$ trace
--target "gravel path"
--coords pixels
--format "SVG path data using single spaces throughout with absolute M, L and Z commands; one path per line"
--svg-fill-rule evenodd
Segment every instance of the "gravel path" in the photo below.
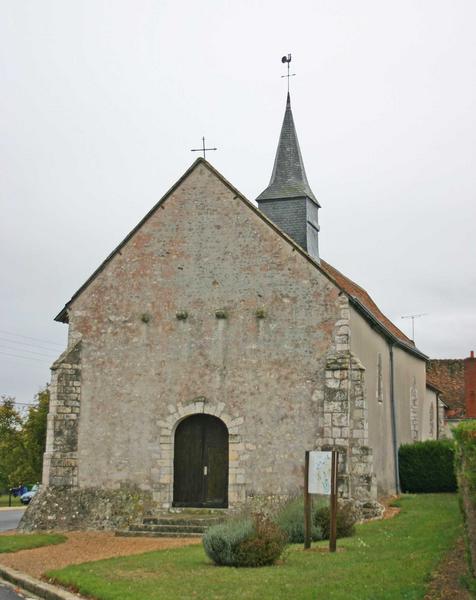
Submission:
M 35 577 L 39 577 L 49 570 L 62 568 L 69 565 L 126 555 L 138 554 L 150 551 L 179 547 L 192 544 L 199 544 L 202 540 L 195 538 L 140 538 L 116 537 L 110 532 L 66 532 L 67 539 L 65 543 L 11 553 L 0 554 L 0 563 Z

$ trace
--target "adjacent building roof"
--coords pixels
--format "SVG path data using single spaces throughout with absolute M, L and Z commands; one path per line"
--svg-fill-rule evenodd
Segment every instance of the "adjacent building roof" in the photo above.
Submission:
M 448 407 L 450 411 L 449 416 L 457 417 L 464 416 L 466 408 L 465 403 L 464 374 L 464 359 L 430 359 L 427 364 L 427 382 L 442 391 L 442 399 Z
M 389 319 L 383 314 L 366 290 L 344 275 L 333 266 L 321 259 L 321 266 L 339 285 L 348 295 L 355 299 L 372 314 L 375 319 L 380 323 L 399 340 L 403 343 L 411 347 L 415 348 L 414 342 L 409 338 Z
M 310 187 L 308 182 L 300 149 L 291 108 L 290 94 L 288 93 L 285 113 L 280 136 L 271 178 L 268 187 L 257 197 L 257 201 L 302 197 L 307 197 L 319 204 Z

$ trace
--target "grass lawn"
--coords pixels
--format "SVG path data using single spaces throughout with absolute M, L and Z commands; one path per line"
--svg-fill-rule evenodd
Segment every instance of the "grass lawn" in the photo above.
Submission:
M 8 501 L 8 494 L 6 495 L 0 495 L 0 507 L 7 507 L 9 506 Z M 23 506 L 20 501 L 20 497 L 13 497 L 12 495 L 11 502 L 12 507 L 15 506 L 21 507 Z
M 216 567 L 208 560 L 201 546 L 193 546 L 83 564 L 47 573 L 65 586 L 71 586 L 82 594 L 102 600 L 227 600 L 231 599 L 306 600 L 387 600 L 411 600 L 423 598 L 428 576 L 462 532 L 461 519 L 456 495 L 449 494 L 408 495 L 399 501 L 401 513 L 392 519 L 359 525 L 355 537 L 338 541 L 338 546 L 345 550 L 332 555 L 313 551 L 303 551 L 301 546 L 291 546 L 284 564 L 253 569 L 247 568 Z M 321 541 L 312 548 L 327 546 Z
M 15 535 L 4 535 L 0 536 L 0 553 L 16 552 L 21 550 L 35 548 L 47 545 L 58 544 L 66 541 L 66 537 L 58 534 L 19 534 Z

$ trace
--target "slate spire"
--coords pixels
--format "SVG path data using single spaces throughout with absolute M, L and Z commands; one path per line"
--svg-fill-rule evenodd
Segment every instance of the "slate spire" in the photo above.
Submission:
M 318 248 L 318 210 L 320 206 L 308 182 L 300 149 L 292 112 L 290 96 L 288 91 L 285 112 L 272 173 L 269 185 L 256 199 L 260 208 L 270 219 L 299 244 L 315 259 L 319 261 Z
M 258 196 L 257 201 L 266 199 L 285 198 L 290 198 L 306 196 L 318 203 L 308 183 L 297 135 L 294 122 L 291 106 L 290 95 L 288 91 L 285 113 L 271 177 L 268 187 Z

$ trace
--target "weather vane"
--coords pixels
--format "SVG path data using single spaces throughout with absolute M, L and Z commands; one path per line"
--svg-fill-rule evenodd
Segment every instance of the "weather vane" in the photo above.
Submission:
M 203 152 L 203 158 L 206 159 L 206 151 L 215 151 L 218 149 L 216 148 L 206 148 L 205 141 L 205 137 L 202 137 L 202 148 L 196 149 L 191 149 L 192 152 Z
M 289 81 L 290 77 L 297 75 L 295 73 L 291 74 L 290 73 L 290 63 L 292 58 L 290 52 L 287 56 L 283 56 L 281 60 L 283 64 L 287 63 L 287 75 L 281 76 L 281 78 L 287 78 L 287 82 L 288 94 L 289 92 Z

